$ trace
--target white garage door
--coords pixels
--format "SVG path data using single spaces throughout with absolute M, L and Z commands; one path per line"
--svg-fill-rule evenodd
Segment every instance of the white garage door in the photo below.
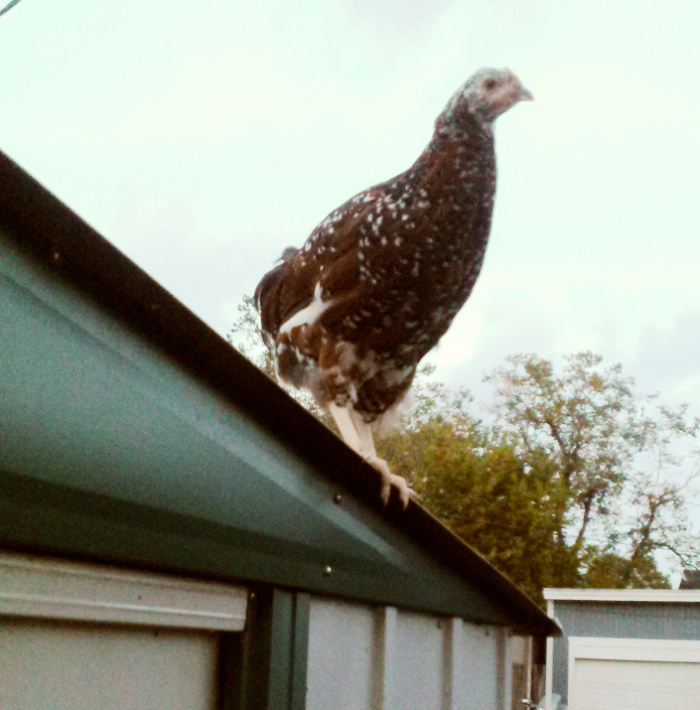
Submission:
M 569 710 L 698 710 L 700 706 L 700 642 L 689 641 L 583 638 L 570 639 L 569 674 Z

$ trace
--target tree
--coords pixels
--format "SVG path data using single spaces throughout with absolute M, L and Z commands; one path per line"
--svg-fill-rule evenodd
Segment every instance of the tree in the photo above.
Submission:
M 271 378 L 275 379 L 274 368 L 272 358 L 263 341 L 260 320 L 252 297 L 244 295 L 237 307 L 238 317 L 232 325 L 231 331 L 226 335 L 226 339 L 234 348 Z
M 458 535 L 474 547 L 534 598 L 541 599 L 542 588 L 546 586 L 573 586 L 577 580 L 577 559 L 569 548 L 558 546 L 555 541 L 556 512 L 565 505 L 564 491 L 552 484 L 545 460 L 537 469 L 526 470 L 513 445 L 508 439 L 464 412 L 446 418 L 435 416 L 414 429 L 386 434 L 378 440 L 379 453 L 389 460 L 394 471 L 410 480 L 422 503 Z
M 569 547 L 581 562 L 579 585 L 591 585 L 603 574 L 611 585 L 611 571 L 616 569 L 614 586 L 657 586 L 661 581 L 653 559 L 659 551 L 672 552 L 683 565 L 697 565 L 698 553 L 685 510 L 685 493 L 698 472 L 691 466 L 697 451 L 679 455 L 680 446 L 698 435 L 700 420 L 687 417 L 687 405 L 674 409 L 659 405 L 657 395 L 641 396 L 634 391 L 634 379 L 623 375 L 621 365 L 602 367 L 602 358 L 587 351 L 567 356 L 563 374 L 557 375 L 551 362 L 533 355 L 520 355 L 508 358 L 509 367 L 500 367 L 485 379 L 494 385 L 496 398 L 493 410 L 499 430 L 514 441 L 517 453 L 527 468 L 535 470 L 546 460 L 553 486 L 562 486 L 568 503 L 556 512 L 555 538 L 559 547 Z M 679 479 L 679 473 L 690 464 L 692 469 Z

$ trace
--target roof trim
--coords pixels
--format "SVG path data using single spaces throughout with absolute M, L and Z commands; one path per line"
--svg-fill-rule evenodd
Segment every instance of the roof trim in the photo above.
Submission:
M 172 295 L 0 151 L 0 226 L 26 255 L 85 296 L 186 369 L 194 377 L 239 406 L 286 447 L 311 464 L 329 480 L 348 489 L 372 509 L 378 509 L 380 480 L 375 470 Z M 513 626 L 536 635 L 559 634 L 557 627 L 542 609 L 475 550 L 467 545 L 414 500 L 404 512 L 394 498 L 381 517 L 419 545 L 432 557 L 483 591 L 513 620 Z
M 122 569 L 106 566 L 9 553 L 2 551 L 0 555 L 0 613 L 15 616 L 69 620 L 200 629 L 215 631 L 241 631 L 245 628 L 248 590 L 237 586 Z
M 567 601 L 576 602 L 583 601 L 607 603 L 700 603 L 700 590 L 643 589 L 586 589 L 564 588 L 544 588 L 543 593 L 546 601 Z

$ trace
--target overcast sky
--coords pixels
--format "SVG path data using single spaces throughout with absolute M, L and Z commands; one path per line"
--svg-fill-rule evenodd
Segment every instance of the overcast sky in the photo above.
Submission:
M 326 214 L 350 196 L 409 167 L 431 137 L 433 121 L 457 86 L 480 66 L 509 66 L 536 97 L 499 118 L 496 133 L 499 174 L 493 230 L 482 275 L 470 300 L 430 359 L 438 365 L 437 378 L 482 392 L 481 377 L 514 352 L 533 352 L 558 361 L 563 354 L 589 348 L 636 377 L 641 391 L 657 391 L 667 403 L 690 402 L 693 413 L 700 414 L 700 18 L 698 0 L 352 0 L 164 1 L 24 0 L 0 18 L 0 147 L 222 335 L 229 330 L 242 294 L 249 294 L 286 245 L 299 245 Z

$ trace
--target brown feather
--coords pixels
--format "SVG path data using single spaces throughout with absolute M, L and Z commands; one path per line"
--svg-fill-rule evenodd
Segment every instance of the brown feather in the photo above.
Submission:
M 322 404 L 332 401 L 339 406 L 351 406 L 368 422 L 378 417 L 403 397 L 423 356 L 438 342 L 471 292 L 482 264 L 490 229 L 495 187 L 495 157 L 491 125 L 496 116 L 519 100 L 530 97 L 508 70 L 486 70 L 475 75 L 457 92 L 437 120 L 433 139 L 412 167 L 395 178 L 365 190 L 343 204 L 316 227 L 303 247 L 265 275 L 255 292 L 266 342 L 275 356 L 279 377 L 295 385 L 309 387 Z M 500 93 L 489 94 L 487 80 L 496 74 L 501 82 Z

